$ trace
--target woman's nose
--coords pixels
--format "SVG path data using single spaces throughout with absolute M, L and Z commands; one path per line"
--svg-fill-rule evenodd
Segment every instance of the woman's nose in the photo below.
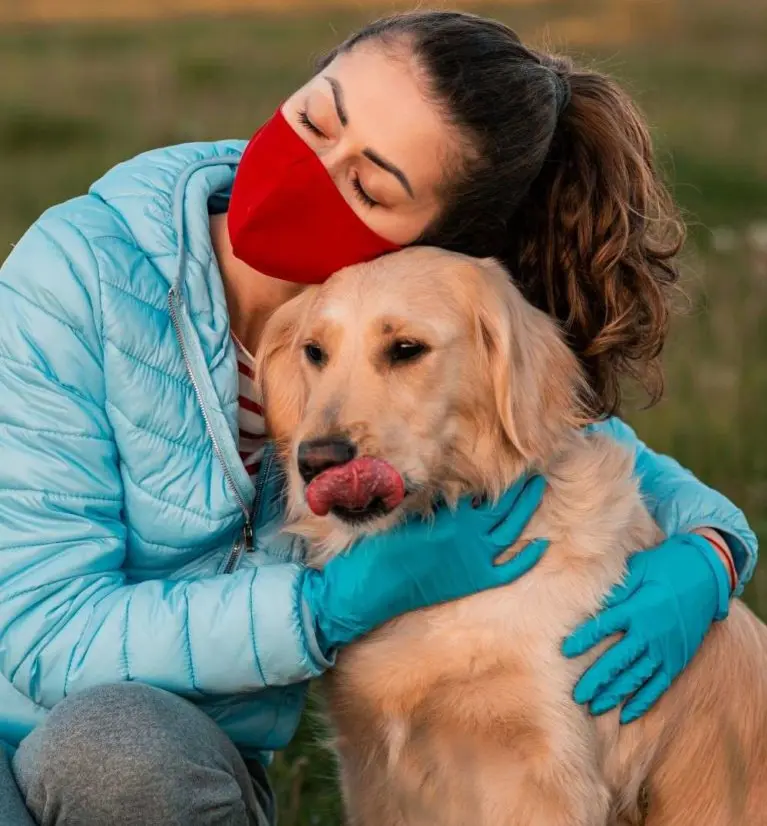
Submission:
M 348 142 L 342 139 L 332 146 L 317 152 L 318 157 L 330 176 L 335 180 L 337 184 L 341 181 L 349 164 L 353 151 Z

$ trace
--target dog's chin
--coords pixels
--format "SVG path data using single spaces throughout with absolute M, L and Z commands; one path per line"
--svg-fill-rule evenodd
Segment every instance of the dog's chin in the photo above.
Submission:
M 369 525 L 377 521 L 386 519 L 400 508 L 404 502 L 393 509 L 388 508 L 384 502 L 380 497 L 375 497 L 365 508 L 355 509 L 350 509 L 340 505 L 336 505 L 332 507 L 330 513 L 336 518 L 347 525 L 354 527 Z
M 406 492 L 404 499 L 395 508 L 388 508 L 381 499 L 375 498 L 363 509 L 350 509 L 341 505 L 334 505 L 326 516 L 320 516 L 311 512 L 305 500 L 302 504 L 306 519 L 314 524 L 321 532 L 337 537 L 344 536 L 344 544 L 352 542 L 359 537 L 388 531 L 404 520 L 407 514 L 420 509 L 419 502 L 421 498 L 419 494 Z
M 353 529 L 364 529 L 365 533 L 370 533 L 388 529 L 404 518 L 406 514 L 415 511 L 428 511 L 429 495 L 421 486 L 412 486 L 406 482 L 404 499 L 391 509 L 380 497 L 375 497 L 365 508 L 355 509 L 350 509 L 341 505 L 335 505 L 331 508 L 329 516 L 346 526 Z

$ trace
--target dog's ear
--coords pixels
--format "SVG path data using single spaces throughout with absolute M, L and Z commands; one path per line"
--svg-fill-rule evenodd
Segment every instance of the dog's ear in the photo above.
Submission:
M 566 344 L 562 334 L 553 319 L 527 302 L 504 269 L 493 259 L 482 260 L 483 271 L 492 289 L 483 289 L 477 314 L 479 345 L 484 354 L 491 381 L 498 420 L 506 438 L 528 464 L 540 464 L 548 458 L 567 429 L 581 426 L 589 420 L 585 414 L 586 384 L 576 357 Z
M 264 328 L 255 358 L 255 381 L 263 394 L 266 424 L 270 437 L 278 441 L 289 440 L 301 421 L 306 400 L 306 388 L 301 368 L 301 332 L 317 291 L 317 287 L 309 287 L 277 309 L 269 318 Z

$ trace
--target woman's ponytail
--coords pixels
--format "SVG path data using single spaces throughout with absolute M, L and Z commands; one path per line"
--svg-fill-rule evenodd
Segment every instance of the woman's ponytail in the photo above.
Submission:
M 558 318 L 582 364 L 598 400 L 600 416 L 618 411 L 621 399 L 621 379 L 626 376 L 639 380 L 655 402 L 664 388 L 658 358 L 665 340 L 669 316 L 670 293 L 679 278 L 674 259 L 684 241 L 684 229 L 671 200 L 656 172 L 648 129 L 632 101 L 611 79 L 597 73 L 572 71 L 565 62 L 547 62 L 569 89 L 569 98 L 559 116 L 546 161 L 517 210 L 504 260 L 529 301 Z

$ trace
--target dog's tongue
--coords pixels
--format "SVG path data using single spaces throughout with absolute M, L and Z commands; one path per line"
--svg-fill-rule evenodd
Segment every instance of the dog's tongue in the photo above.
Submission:
M 311 481 L 307 488 L 306 495 L 309 506 L 314 514 L 325 517 L 335 505 L 351 511 L 362 511 L 376 499 L 380 499 L 388 510 L 394 509 L 404 498 L 404 482 L 398 472 L 385 461 L 369 457 L 360 457 L 342 465 L 331 468 L 321 473 Z

